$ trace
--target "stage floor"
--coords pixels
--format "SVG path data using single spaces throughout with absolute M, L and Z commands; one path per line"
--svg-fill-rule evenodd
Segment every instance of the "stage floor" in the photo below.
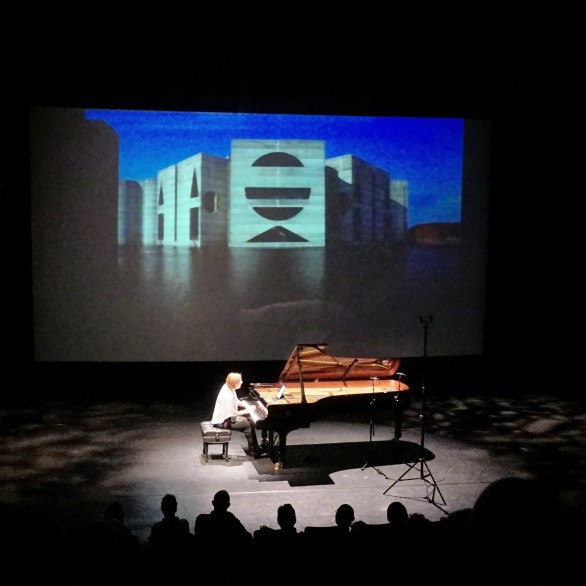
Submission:
M 277 507 L 290 502 L 297 512 L 297 528 L 333 525 L 336 508 L 346 502 L 354 507 L 356 519 L 371 523 L 385 523 L 388 503 L 401 499 L 410 513 L 421 513 L 433 521 L 473 505 L 480 492 L 493 480 L 508 476 L 542 479 L 554 487 L 562 501 L 582 516 L 585 508 L 586 467 L 585 412 L 582 400 L 534 394 L 514 396 L 446 396 L 426 398 L 424 434 L 422 438 L 422 402 L 416 397 L 406 413 L 400 445 L 393 446 L 393 420 L 387 412 L 375 414 L 372 438 L 369 413 L 341 413 L 311 423 L 310 427 L 290 432 L 286 466 L 277 470 L 270 459 L 252 460 L 244 453 L 245 437 L 234 431 L 227 462 L 219 457 L 221 446 L 210 446 L 211 460 L 204 462 L 199 421 L 210 418 L 210 407 L 175 401 L 152 402 L 99 400 L 90 402 L 59 401 L 1 408 L 1 505 L 3 525 L 25 531 L 28 526 L 38 532 L 64 529 L 87 520 L 100 518 L 106 503 L 120 500 L 126 513 L 126 523 L 142 542 L 147 540 L 151 525 L 161 518 L 160 503 L 164 493 L 175 493 L 179 504 L 178 515 L 188 519 L 192 530 L 196 514 L 211 511 L 214 492 L 224 488 L 231 494 L 231 509 L 251 532 L 263 525 L 276 527 Z

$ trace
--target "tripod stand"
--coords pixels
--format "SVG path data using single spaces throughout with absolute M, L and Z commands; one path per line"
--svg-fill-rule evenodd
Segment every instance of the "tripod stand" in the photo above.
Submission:
M 427 353 L 427 344 L 428 328 L 434 316 L 430 315 L 420 315 L 419 320 L 423 327 L 423 360 L 421 394 L 421 411 L 419 417 L 421 425 L 420 448 L 418 458 L 413 462 L 407 464 L 407 470 L 386 489 L 383 494 L 387 494 L 398 482 L 406 480 L 424 480 L 426 487 L 426 495 L 424 500 L 426 500 L 447 514 L 447 512 L 440 505 L 435 502 L 436 492 L 441 499 L 442 504 L 446 506 L 446 502 L 441 492 L 425 459 L 425 425 L 426 409 L 425 386 L 425 376 Z M 410 472 L 418 467 L 420 476 L 408 478 L 404 477 Z
M 372 441 L 375 434 L 374 411 L 376 403 L 375 392 L 375 382 L 379 380 L 378 377 L 369 377 L 372 382 L 372 397 L 369 403 L 368 409 L 370 414 L 369 425 L 369 454 L 372 458 Z M 388 479 L 388 478 L 380 469 L 375 466 L 368 463 L 368 461 L 363 465 L 362 470 L 364 470 L 370 466 L 374 468 L 378 473 Z

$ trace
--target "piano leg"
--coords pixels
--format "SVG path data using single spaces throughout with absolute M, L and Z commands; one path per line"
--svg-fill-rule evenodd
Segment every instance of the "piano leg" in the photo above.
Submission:
M 263 452 L 269 450 L 268 432 L 267 429 L 263 428 L 261 434 L 261 443 L 260 448 Z
M 269 445 L 269 454 L 276 470 L 283 468 L 285 464 L 286 450 L 286 443 L 287 431 L 278 432 L 271 430 L 268 435 Z
M 402 433 L 402 424 L 403 414 L 401 409 L 397 409 L 395 412 L 394 441 L 399 443 Z

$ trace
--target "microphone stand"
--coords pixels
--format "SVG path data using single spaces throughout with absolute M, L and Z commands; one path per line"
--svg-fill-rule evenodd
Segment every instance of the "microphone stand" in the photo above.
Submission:
M 422 399 L 421 410 L 419 417 L 421 424 L 420 448 L 419 455 L 415 461 L 407 464 L 407 470 L 386 489 L 383 494 L 387 494 L 398 482 L 405 480 L 423 480 L 427 487 L 425 499 L 448 515 L 448 512 L 435 502 L 436 492 L 441 499 L 442 504 L 445 506 L 446 502 L 425 459 L 425 422 L 426 410 L 425 387 L 425 375 L 427 356 L 427 344 L 428 328 L 433 319 L 433 315 L 420 315 L 419 320 L 423 327 L 424 338 L 423 341 L 423 359 L 422 376 L 421 395 Z M 419 466 L 419 477 L 405 478 L 408 473 Z M 431 497 L 430 494 L 430 486 L 431 488 Z
M 379 381 L 378 377 L 369 377 L 372 382 L 372 397 L 370 401 L 368 406 L 370 414 L 369 427 L 369 454 L 372 459 L 372 441 L 375 434 L 375 430 L 374 417 L 373 413 L 375 406 L 376 402 L 375 393 L 375 381 Z M 369 465 L 368 461 L 363 465 L 362 470 L 364 470 L 368 467 L 372 467 L 381 475 L 388 479 L 388 478 L 380 469 L 373 465 Z

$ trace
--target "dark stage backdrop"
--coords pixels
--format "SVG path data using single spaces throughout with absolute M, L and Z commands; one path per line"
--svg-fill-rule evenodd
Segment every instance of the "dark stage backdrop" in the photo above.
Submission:
M 431 302 L 407 308 L 376 302 L 375 319 L 361 324 L 368 335 L 357 351 L 369 355 L 372 329 L 383 343 L 385 356 L 401 347 L 420 357 L 422 343 L 418 315 L 434 315 L 429 334 L 429 391 L 459 382 L 470 390 L 481 376 L 490 387 L 506 385 L 521 391 L 546 386 L 557 391 L 582 388 L 575 378 L 576 335 L 581 333 L 580 255 L 573 254 L 583 230 L 578 229 L 582 160 L 576 123 L 583 115 L 583 46 L 582 22 L 571 9 L 534 6 L 529 23 L 526 8 L 488 4 L 452 12 L 443 6 L 423 11 L 405 3 L 393 17 L 393 40 L 389 42 L 389 20 L 352 12 L 352 30 L 335 25 L 328 14 L 323 21 L 270 11 L 271 24 L 249 19 L 242 36 L 223 34 L 224 6 L 220 20 L 206 17 L 201 12 L 179 20 L 175 11 L 83 10 L 52 6 L 12 20 L 7 35 L 4 141 L 5 244 L 3 251 L 4 358 L 8 393 L 45 395 L 69 385 L 82 397 L 88 389 L 184 389 L 189 395 L 234 366 L 255 379 L 257 365 L 272 378 L 283 368 L 282 347 L 301 340 L 283 327 L 277 340 L 238 327 L 226 348 L 250 348 L 279 349 L 277 361 L 236 361 L 231 349 L 219 362 L 198 361 L 196 351 L 226 335 L 218 326 L 195 334 L 190 319 L 182 319 L 192 302 L 188 293 L 198 287 L 192 267 L 204 260 L 199 248 L 188 263 L 165 252 L 151 274 L 140 271 L 154 258 L 132 254 L 120 245 L 118 207 L 120 179 L 140 182 L 146 177 L 122 171 L 125 139 L 115 123 L 86 116 L 90 108 L 134 108 L 152 111 L 291 113 L 382 116 L 457 117 L 465 122 L 464 145 L 468 151 L 468 121 L 491 119 L 491 157 L 480 186 L 491 193 L 487 288 L 483 288 L 484 263 L 474 266 L 486 310 L 483 324 L 466 315 L 460 329 L 484 331 L 486 362 L 471 354 L 454 358 L 437 354 L 454 351 L 446 315 Z M 412 284 L 413 273 L 390 274 L 379 253 L 344 261 L 347 273 L 328 283 L 348 281 L 361 296 L 378 283 L 393 282 L 376 297 Z M 464 195 L 475 173 L 464 157 L 462 171 L 461 245 L 472 236 L 482 245 L 487 208 L 467 205 Z M 429 268 L 443 251 L 410 243 L 404 247 Z M 265 290 L 301 283 L 289 265 Z M 136 299 L 142 281 L 157 282 L 157 271 L 167 288 Z M 48 106 L 53 112 L 31 126 L 31 106 Z M 201 152 L 197 144 L 182 156 L 168 158 L 165 169 Z M 138 134 L 140 148 L 162 153 L 170 142 L 162 139 L 154 150 Z M 464 310 L 472 308 L 466 284 L 456 295 Z M 393 179 L 412 181 L 412 174 L 382 167 Z M 151 353 L 149 358 L 128 359 L 132 348 Z M 175 272 L 182 277 L 174 291 L 165 276 Z M 36 170 L 31 215 L 30 162 Z M 405 324 L 411 329 L 410 346 L 401 346 Z M 233 316 L 237 304 L 214 311 Z M 364 280 L 363 262 L 376 265 Z M 214 295 L 227 283 L 221 281 L 211 284 Z M 154 42 L 145 42 L 145 31 L 155 31 Z M 166 359 L 180 347 L 183 359 Z M 410 357 L 404 357 L 401 368 L 409 373 Z M 462 265 L 438 264 L 438 272 Z M 327 336 L 333 350 L 340 338 Z M 232 149 L 210 154 L 226 158 Z M 441 380 L 430 372 L 440 364 Z M 321 132 L 310 139 L 330 141 Z M 176 313 L 160 311 L 168 302 Z M 412 227 L 410 201 L 406 227 Z M 33 148 L 31 132 L 40 139 Z M 255 295 L 240 288 L 237 295 Z M 465 352 L 479 350 L 475 342 Z

